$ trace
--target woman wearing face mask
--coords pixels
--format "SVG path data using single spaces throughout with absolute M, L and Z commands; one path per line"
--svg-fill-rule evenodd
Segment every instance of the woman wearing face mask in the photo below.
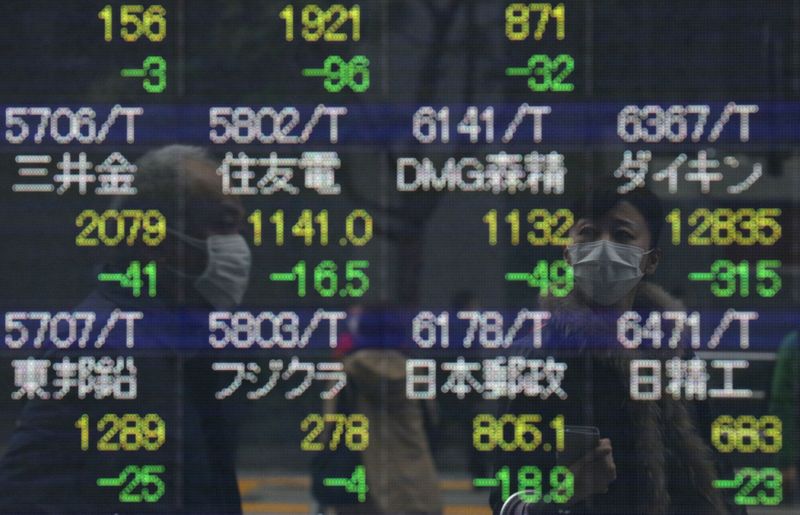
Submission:
M 560 384 L 563 395 L 518 396 L 503 413 L 539 415 L 543 442 L 554 442 L 557 434 L 548 424 L 562 416 L 565 425 L 580 431 L 599 432 L 599 437 L 568 458 L 569 448 L 562 454 L 542 443 L 529 452 L 498 452 L 495 459 L 496 470 L 508 465 L 513 493 L 520 477 L 530 479 L 530 468 L 519 477 L 520 468 L 533 465 L 542 472 L 541 493 L 514 495 L 503 504 L 499 490 L 493 492 L 491 500 L 495 513 L 514 514 L 565 513 L 669 514 L 688 513 L 714 514 L 735 512 L 712 485 L 718 474 L 709 448 L 699 435 L 690 414 L 693 408 L 663 392 L 658 400 L 632 400 L 630 391 L 631 359 L 657 359 L 661 364 L 673 357 L 687 357 L 682 348 L 662 350 L 623 349 L 617 340 L 617 319 L 623 311 L 636 310 L 645 315 L 651 311 L 685 311 L 685 307 L 660 287 L 642 279 L 655 273 L 662 256 L 657 244 L 664 214 L 657 196 L 642 188 L 623 196 L 612 190 L 591 190 L 572 207 L 576 222 L 570 230 L 571 244 L 564 251 L 564 257 L 573 267 L 576 289 L 565 298 L 543 301 L 541 308 L 552 312 L 539 350 L 531 351 L 534 347 L 530 338 L 515 342 L 514 353 L 537 359 L 551 358 L 567 366 Z M 565 503 L 556 503 L 545 494 L 550 490 L 550 471 L 557 466 L 567 466 L 574 479 L 574 490 Z M 565 446 L 576 445 L 568 439 Z

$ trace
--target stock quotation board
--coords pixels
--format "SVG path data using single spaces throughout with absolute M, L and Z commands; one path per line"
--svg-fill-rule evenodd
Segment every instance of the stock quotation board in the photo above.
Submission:
M 140 4 L 114 0 L 6 0 L 0 3 L 0 216 L 0 321 L 0 513 L 378 513 L 481 514 L 586 513 L 791 513 L 799 504 L 800 418 L 800 239 L 800 1 L 590 1 L 516 2 L 508 0 L 160 0 Z

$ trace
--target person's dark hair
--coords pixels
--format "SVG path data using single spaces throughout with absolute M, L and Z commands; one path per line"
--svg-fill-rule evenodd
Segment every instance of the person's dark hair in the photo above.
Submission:
M 657 247 L 664 219 L 664 211 L 663 206 L 658 196 L 648 189 L 644 188 L 638 188 L 628 193 L 620 194 L 615 187 L 597 186 L 587 190 L 574 201 L 572 211 L 576 220 L 583 218 L 599 219 L 624 200 L 628 202 L 638 210 L 646 221 L 651 237 L 651 248 Z
M 451 308 L 457 311 L 466 310 L 470 308 L 476 298 L 475 294 L 469 290 L 458 290 L 453 296 L 451 300 Z

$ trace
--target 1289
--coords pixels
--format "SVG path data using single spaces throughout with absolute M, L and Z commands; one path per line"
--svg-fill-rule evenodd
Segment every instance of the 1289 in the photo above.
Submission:
M 166 442 L 166 428 L 164 420 L 157 414 L 153 413 L 144 415 L 132 414 L 117 415 L 107 412 L 96 424 L 96 430 L 100 435 L 96 446 L 98 451 L 156 451 Z M 89 450 L 91 431 L 90 418 L 88 414 L 83 414 L 76 421 L 74 425 L 80 432 L 80 442 L 81 450 L 85 451 Z

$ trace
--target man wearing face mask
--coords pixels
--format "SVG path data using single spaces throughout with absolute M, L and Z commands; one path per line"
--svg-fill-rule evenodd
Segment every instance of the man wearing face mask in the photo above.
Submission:
M 0 464 L 0 512 L 22 513 L 160 512 L 165 513 L 242 513 L 235 471 L 236 430 L 242 407 L 229 400 L 219 402 L 214 394 L 229 384 L 211 369 L 215 357 L 208 352 L 208 311 L 233 309 L 241 303 L 249 282 L 251 255 L 246 241 L 240 234 L 244 210 L 237 198 L 221 195 L 216 163 L 200 148 L 175 145 L 149 152 L 137 161 L 136 195 L 114 199 L 110 207 L 116 210 L 157 210 L 166 218 L 166 237 L 156 245 L 141 243 L 117 246 L 94 273 L 124 271 L 132 260 L 155 264 L 157 271 L 157 296 L 142 295 L 137 298 L 115 283 L 102 283 L 74 310 L 95 312 L 100 326 L 113 310 L 143 312 L 143 319 L 136 322 L 135 344 L 131 349 L 110 338 L 102 350 L 80 349 L 69 352 L 48 351 L 44 357 L 52 362 L 90 355 L 134 358 L 137 375 L 137 390 L 134 400 L 95 400 L 90 394 L 81 400 L 67 395 L 59 401 L 33 399 L 25 406 Z M 95 440 L 112 428 L 112 422 L 93 430 L 105 416 L 125 413 L 140 417 L 153 413 L 164 421 L 164 442 L 147 450 L 97 452 Z M 116 477 L 130 465 L 159 467 L 156 478 L 164 483 L 159 499 L 151 503 L 123 501 L 118 492 L 131 480 L 130 474 L 118 488 L 99 488 L 97 478 Z M 139 477 L 141 486 L 130 489 L 134 496 L 146 491 L 153 500 L 159 490 L 157 479 Z M 78 446 L 76 423 L 83 415 L 89 421 L 90 437 L 85 449 Z
M 512 479 L 523 466 L 537 466 L 542 472 L 544 486 L 554 466 L 567 466 L 574 479 L 574 490 L 566 503 L 558 504 L 530 494 L 512 495 L 505 504 L 496 490 L 490 499 L 495 513 L 522 515 L 543 513 L 708 514 L 737 512 L 712 486 L 718 475 L 710 450 L 694 426 L 693 408 L 667 394 L 649 402 L 630 398 L 631 359 L 656 359 L 663 363 L 673 357 L 687 358 L 686 349 L 624 350 L 617 340 L 617 319 L 623 311 L 635 310 L 646 317 L 650 311 L 682 311 L 686 308 L 659 286 L 642 278 L 654 274 L 663 256 L 657 246 L 664 214 L 658 197 L 643 188 L 622 196 L 614 189 L 595 189 L 587 193 L 571 207 L 577 221 L 570 230 L 572 244 L 565 248 L 564 257 L 573 268 L 576 289 L 565 298 L 545 299 L 540 307 L 552 312 L 540 349 L 535 349 L 531 337 L 514 343 L 516 353 L 566 364 L 560 395 L 516 397 L 502 413 L 541 415 L 543 442 L 553 442 L 557 436 L 546 425 L 559 416 L 577 432 L 599 433 L 597 440 L 587 439 L 577 455 L 537 446 L 532 452 L 497 452 L 495 467 L 509 466 Z
M 241 234 L 212 234 L 204 239 L 198 238 L 168 229 L 168 233 L 172 234 L 177 240 L 184 243 L 190 247 L 205 254 L 206 258 L 206 267 L 200 275 L 194 276 L 184 273 L 178 268 L 171 269 L 177 276 L 192 280 L 192 285 L 196 292 L 216 310 L 230 310 L 240 304 L 248 285 L 252 257 L 247 242 Z

